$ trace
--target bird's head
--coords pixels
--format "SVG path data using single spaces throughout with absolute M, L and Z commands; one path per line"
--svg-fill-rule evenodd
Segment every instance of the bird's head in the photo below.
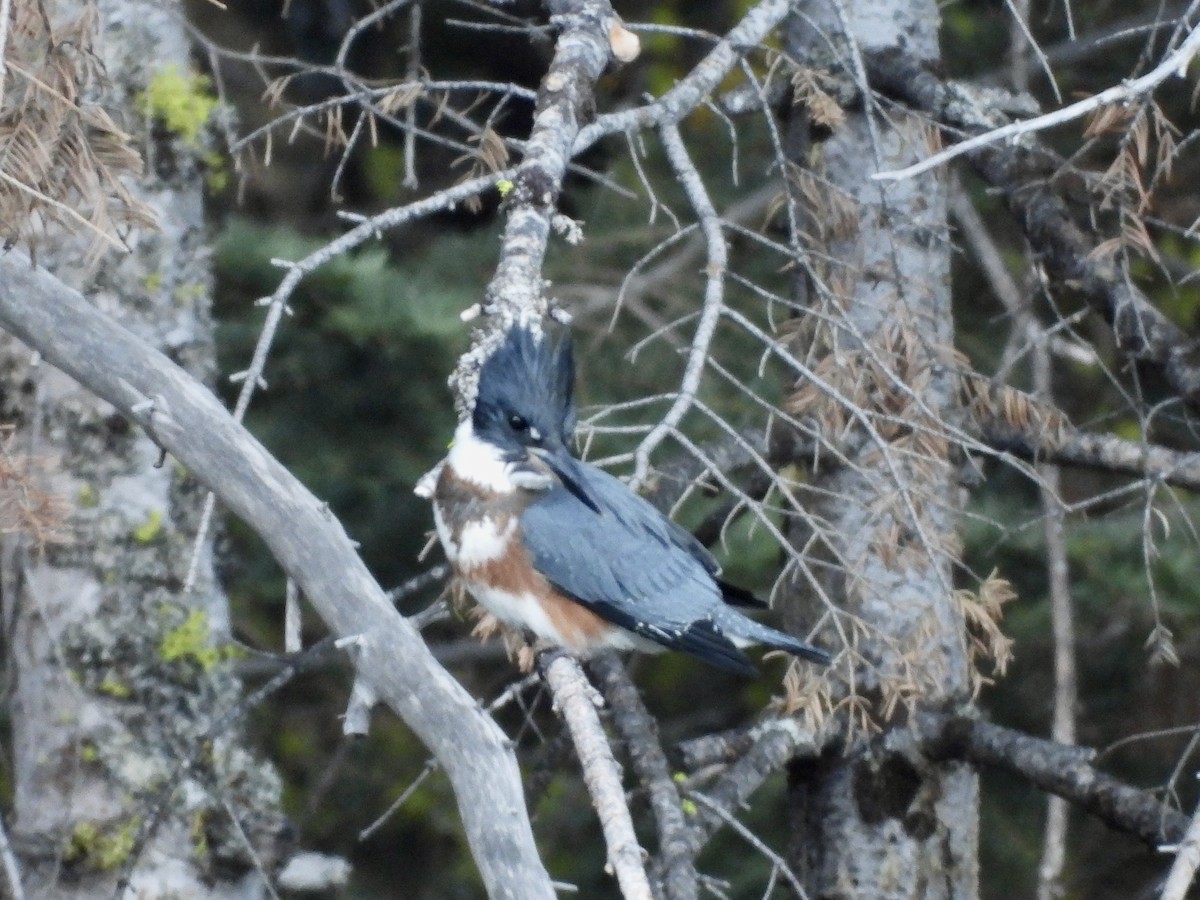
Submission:
M 554 342 L 550 337 L 537 335 L 525 327 L 514 327 L 505 334 L 502 342 L 481 366 L 476 400 L 472 416 L 472 428 L 476 437 L 496 447 L 508 462 L 519 465 L 541 463 L 556 475 L 566 488 L 594 510 L 596 505 L 583 489 L 577 461 L 572 458 L 568 449 L 573 436 L 577 418 L 574 396 L 574 369 L 572 345 L 568 333 Z

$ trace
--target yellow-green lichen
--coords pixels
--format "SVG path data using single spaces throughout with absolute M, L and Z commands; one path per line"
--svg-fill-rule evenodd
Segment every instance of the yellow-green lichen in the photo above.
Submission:
M 80 822 L 75 825 L 64 849 L 64 856 L 68 861 L 81 862 L 101 871 L 111 871 L 117 869 L 127 860 L 135 845 L 140 822 L 140 818 L 134 817 L 127 820 L 115 829 L 108 827 L 102 829 L 93 822 Z
M 185 660 L 195 660 L 205 672 L 209 672 L 218 664 L 230 656 L 230 648 L 212 646 L 210 639 L 210 631 L 206 613 L 201 610 L 193 610 L 187 616 L 183 623 L 167 632 L 163 637 L 160 644 L 160 658 L 167 663 Z
M 698 811 L 698 807 L 694 801 L 684 798 L 681 803 L 681 808 L 685 815 L 690 817 L 696 815 Z
M 506 197 L 514 188 L 514 182 L 508 179 L 499 179 L 496 183 L 497 190 L 502 198 Z
M 132 688 L 125 682 L 110 674 L 107 674 L 98 686 L 98 691 L 103 694 L 116 699 L 128 699 L 133 693 Z
M 194 857 L 203 858 L 208 854 L 207 823 L 207 814 L 205 810 L 198 810 L 192 815 L 190 830 L 191 841 Z
M 143 524 L 134 529 L 133 536 L 138 543 L 145 544 L 149 543 L 161 534 L 163 527 L 163 513 L 159 510 L 152 510 L 147 519 Z
M 79 488 L 77 500 L 80 508 L 87 509 L 91 509 L 97 507 L 99 503 L 99 493 L 93 485 L 89 484 L 85 484 Z
M 100 754 L 98 748 L 93 744 L 89 742 L 83 744 L 80 750 L 80 760 L 86 763 L 98 762 Z
M 218 100 L 212 92 L 211 80 L 204 76 L 181 72 L 177 66 L 172 65 L 164 68 L 152 78 L 145 91 L 138 99 L 138 105 L 142 113 L 156 118 L 171 132 L 177 135 L 190 147 L 198 147 L 201 133 L 218 104 Z
M 193 305 L 207 294 L 207 286 L 202 283 L 188 283 L 178 286 L 174 293 L 174 299 L 177 304 L 185 307 Z

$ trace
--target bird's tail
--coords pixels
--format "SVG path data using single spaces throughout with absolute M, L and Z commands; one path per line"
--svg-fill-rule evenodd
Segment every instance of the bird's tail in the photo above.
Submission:
M 784 651 L 821 665 L 830 665 L 833 660 L 832 655 L 826 651 L 803 642 L 785 633 L 755 621 L 733 610 L 725 610 L 718 618 L 717 623 L 721 630 L 734 638 Z

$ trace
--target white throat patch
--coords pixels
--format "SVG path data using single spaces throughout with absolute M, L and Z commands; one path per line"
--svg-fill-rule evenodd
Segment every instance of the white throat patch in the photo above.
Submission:
M 459 424 L 456 430 L 454 440 L 446 460 L 458 477 L 479 487 L 501 494 L 512 493 L 517 487 L 510 475 L 511 464 L 504 460 L 500 449 L 480 439 L 474 432 L 470 418 Z

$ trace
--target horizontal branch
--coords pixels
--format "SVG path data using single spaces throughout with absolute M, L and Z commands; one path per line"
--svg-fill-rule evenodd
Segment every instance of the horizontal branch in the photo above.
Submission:
M 15 253 L 0 256 L 0 325 L 92 392 L 111 403 L 180 462 L 262 537 L 283 569 L 295 580 L 334 635 L 353 639 L 359 677 L 407 723 L 443 765 L 454 789 L 469 842 L 490 897 L 553 899 L 553 887 L 537 853 L 514 756 L 498 726 L 432 657 L 417 631 L 395 611 L 358 556 L 349 538 L 331 512 L 235 421 L 211 393 L 172 362 L 89 304 L 79 293 Z
M 1072 467 L 1096 469 L 1122 475 L 1153 480 L 1192 491 L 1200 491 L 1200 453 L 1178 451 L 1160 446 L 1120 438 L 1114 435 L 1072 431 L 1054 440 L 1042 440 L 1035 434 L 1006 427 L 985 427 L 981 431 L 981 440 L 998 451 L 1031 461 Z
M 982 720 L 949 714 L 927 713 L 919 717 L 916 726 L 923 754 L 935 761 L 960 760 L 977 766 L 1000 769 L 1023 778 L 1041 789 L 1064 798 L 1117 830 L 1132 834 L 1153 848 L 1182 840 L 1188 826 L 1188 817 L 1162 803 L 1149 792 L 1133 787 L 1099 771 L 1091 764 L 1095 753 L 1088 748 L 1066 745 L 1035 737 Z

